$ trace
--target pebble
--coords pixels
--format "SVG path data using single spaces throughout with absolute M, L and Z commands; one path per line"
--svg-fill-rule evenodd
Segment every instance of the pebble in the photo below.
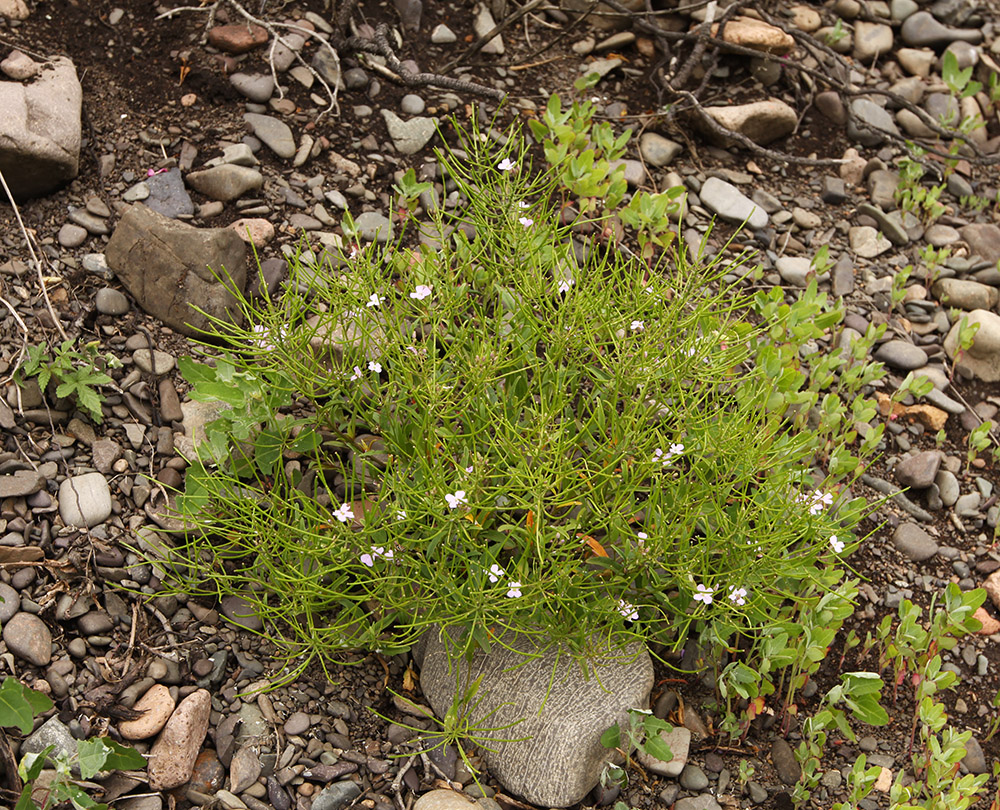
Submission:
M 785 785 L 793 785 L 798 781 L 801 774 L 801 768 L 790 745 L 781 737 L 774 740 L 771 750 L 771 758 L 778 776 Z
M 917 369 L 927 364 L 928 358 L 923 349 L 907 341 L 894 339 L 880 345 L 873 355 L 874 359 L 884 363 L 890 367 L 906 371 Z
M 108 287 L 104 287 L 97 291 L 95 298 L 95 307 L 101 314 L 114 316 L 126 314 L 130 309 L 130 304 L 127 297 L 119 291 Z
M 172 371 L 176 365 L 176 358 L 169 353 L 154 349 L 151 355 L 149 348 L 139 348 L 132 353 L 132 358 L 138 368 L 143 372 L 148 374 L 165 375 Z
M 245 97 L 256 103 L 266 103 L 272 96 L 275 86 L 274 80 L 270 74 L 249 74 L 238 72 L 230 75 L 230 83 Z
M 866 146 L 876 146 L 881 144 L 885 141 L 887 136 L 878 130 L 882 129 L 896 135 L 901 135 L 890 113 L 874 102 L 865 98 L 858 98 L 851 102 L 849 109 L 851 114 L 848 125 L 848 137 Z M 870 124 L 871 128 L 863 125 Z
M 75 248 L 80 246 L 88 238 L 89 234 L 87 229 L 76 224 L 68 223 L 62 226 L 58 232 L 57 239 L 60 245 L 67 248 Z
M 236 625 L 251 631 L 260 631 L 263 627 L 263 622 L 246 599 L 236 594 L 230 594 L 221 600 L 220 606 L 222 614 Z
M 938 546 L 934 539 L 923 529 L 914 523 L 906 522 L 899 525 L 893 533 L 893 545 L 908 559 L 915 562 L 925 561 L 937 554 Z
M 134 741 L 147 739 L 159 733 L 166 724 L 175 707 L 175 701 L 168 687 L 162 684 L 155 684 L 131 707 L 136 711 L 143 712 L 143 716 L 135 720 L 119 722 L 119 731 L 125 739 Z
M 694 791 L 703 790 L 709 786 L 709 778 L 699 765 L 688 763 L 681 772 L 679 779 L 679 783 L 684 789 Z
M 110 230 L 107 223 L 104 218 L 96 216 L 84 209 L 74 209 L 69 213 L 69 218 L 74 224 L 84 227 L 89 234 L 98 236 L 110 234 Z
M 743 225 L 744 221 L 754 231 L 764 228 L 768 223 L 767 213 L 745 196 L 733 185 L 715 177 L 709 177 L 703 184 L 699 193 L 702 203 L 726 222 Z
M 39 667 L 47 666 L 51 660 L 52 652 L 52 638 L 48 627 L 42 619 L 32 613 L 18 612 L 3 626 L 2 637 L 8 649 L 13 655 Z
M 60 515 L 67 526 L 73 526 L 90 528 L 102 523 L 110 516 L 112 509 L 110 488 L 104 475 L 98 472 L 93 472 L 67 478 L 60 485 L 58 497 Z
M 243 240 L 257 247 L 263 247 L 270 243 L 275 235 L 274 225 L 268 220 L 260 218 L 242 218 L 231 223 L 229 227 L 237 232 Z
M 207 732 L 211 710 L 211 694 L 204 689 L 200 689 L 185 698 L 171 714 L 160 735 L 150 752 L 148 762 L 148 774 L 149 786 L 154 790 L 165 790 L 180 786 L 190 779 L 203 741 Z
M 290 128 L 283 122 L 273 117 L 256 113 L 244 113 L 244 119 L 252 128 L 254 135 L 277 155 L 282 158 L 288 159 L 294 157 L 296 150 L 295 140 Z
M 34 77 L 39 73 L 41 69 L 40 65 L 22 52 L 15 49 L 11 51 L 7 57 L 0 63 L 0 70 L 10 78 L 16 81 L 25 81 Z
M 303 735 L 311 725 L 311 721 L 309 715 L 301 710 L 292 714 L 286 721 L 283 728 L 286 734 L 293 736 Z
M 669 749 L 672 755 L 672 759 L 666 762 L 651 756 L 640 749 L 636 754 L 636 758 L 646 769 L 663 776 L 676 778 L 681 774 L 688 760 L 691 738 L 691 731 L 684 727 L 674 727 L 668 731 L 660 731 L 660 737 Z
M 16 590 L 7 583 L 0 582 L 0 626 L 6 625 L 9 620 L 16 614 L 20 607 L 20 598 Z
M 387 217 L 377 212 L 365 212 L 355 217 L 354 222 L 358 236 L 362 240 L 368 242 L 376 241 L 383 245 L 394 238 L 394 226 Z
M 340 781 L 327 786 L 313 798 L 311 810 L 342 810 L 361 794 L 361 789 L 354 781 Z
M 402 119 L 390 110 L 383 109 L 381 112 L 386 122 L 387 129 L 394 146 L 399 153 L 405 155 L 411 155 L 417 153 L 427 145 L 436 133 L 437 127 L 436 121 L 432 118 L 418 116 L 407 120 Z
M 854 25 L 854 57 L 864 64 L 869 64 L 881 56 L 890 52 L 893 46 L 893 32 L 890 26 L 878 23 L 859 21 Z
M 452 790 L 437 789 L 422 794 L 413 805 L 413 810 L 482 810 L 481 806 L 474 801 Z
M 414 94 L 405 94 L 401 100 L 400 104 L 400 108 L 402 112 L 408 115 L 419 115 L 424 112 L 426 106 L 424 101 L 421 97 Z
M 900 485 L 907 488 L 922 489 L 929 487 L 934 482 L 942 460 L 942 453 L 936 450 L 916 453 L 902 460 L 894 469 L 895 476 Z
M 683 146 L 679 143 L 653 132 L 645 132 L 639 139 L 639 150 L 642 157 L 647 163 L 655 167 L 663 167 L 669 165 L 683 150 Z
M 1000 298 L 1000 292 L 997 288 L 974 281 L 955 278 L 944 278 L 935 282 L 931 288 L 932 293 L 944 305 L 968 311 L 979 309 L 989 310 L 995 308 Z
M 164 172 L 147 177 L 144 183 L 149 193 L 143 203 L 152 210 L 170 218 L 176 218 L 193 214 L 195 210 L 194 205 L 184 184 L 180 169 L 174 168 Z
M 977 44 L 982 41 L 983 37 L 982 31 L 975 29 L 962 30 L 948 27 L 937 20 L 930 12 L 922 11 L 910 15 L 903 23 L 900 32 L 901 39 L 909 46 L 935 46 L 946 45 L 958 40 Z
M 431 42 L 435 44 L 449 44 L 457 41 L 457 36 L 446 24 L 439 24 L 432 30 L 431 37 Z
M 496 22 L 489 9 L 485 4 L 479 3 L 474 10 L 473 29 L 477 38 L 481 38 L 485 36 L 496 26 Z M 505 53 L 505 48 L 502 36 L 498 33 L 481 48 L 481 53 L 488 54 L 501 55 Z
M 46 478 L 35 470 L 18 470 L 11 474 L 0 476 L 0 500 L 23 497 L 39 491 L 45 486 Z
M 242 54 L 261 46 L 268 41 L 268 33 L 263 27 L 244 23 L 235 23 L 212 27 L 208 33 L 208 40 L 215 47 L 232 54 Z
M 231 164 L 224 164 L 196 172 L 190 173 L 186 178 L 188 185 L 211 199 L 226 202 L 236 199 L 249 191 L 259 189 L 263 186 L 263 176 L 257 169 Z

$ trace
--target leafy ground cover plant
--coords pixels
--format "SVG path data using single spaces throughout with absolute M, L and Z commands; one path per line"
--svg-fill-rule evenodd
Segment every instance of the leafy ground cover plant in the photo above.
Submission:
M 91 739 L 78 741 L 75 756 L 62 751 L 53 757 L 54 746 L 49 746 L 37 753 L 26 753 L 18 765 L 17 775 L 23 785 L 20 795 L 9 797 L 15 810 L 44 810 L 66 802 L 78 810 L 108 810 L 108 806 L 91 799 L 78 780 L 88 780 L 103 771 L 119 769 L 124 770 L 146 768 L 146 760 L 141 754 L 108 738 L 96 737 Z M 0 686 L 0 726 L 15 727 L 25 736 L 32 731 L 34 720 L 38 715 L 52 709 L 53 704 L 47 696 L 24 686 L 16 678 L 6 677 Z M 36 783 L 50 758 L 55 771 L 54 778 L 44 787 L 39 787 Z
M 582 204 L 590 219 L 563 225 L 564 168 L 588 142 L 579 132 L 551 170 L 532 172 L 525 142 L 513 131 L 500 148 L 476 131 L 461 132 L 461 149 L 438 157 L 464 201 L 454 213 L 435 210 L 422 226 L 409 216 L 425 187 L 403 176 L 398 210 L 434 247 L 357 245 L 312 264 L 297 260 L 283 294 L 271 301 L 243 302 L 248 328 L 218 325 L 235 349 L 213 363 L 183 363 L 195 399 L 228 403 L 233 409 L 208 430 L 208 450 L 193 461 L 178 509 L 196 531 L 170 553 L 177 587 L 195 595 L 242 594 L 299 666 L 316 656 L 328 661 L 344 648 L 403 650 L 432 626 L 455 627 L 455 655 L 501 643 L 508 629 L 534 634 L 540 645 L 559 643 L 585 659 L 595 644 L 656 640 L 676 647 L 692 632 L 720 645 L 740 632 L 758 633 L 806 583 L 836 584 L 838 556 L 850 548 L 864 505 L 844 488 L 881 435 L 876 428 L 861 442 L 852 425 L 875 415 L 874 406 L 856 393 L 882 372 L 864 361 L 865 346 L 829 354 L 813 351 L 844 317 L 813 285 L 788 302 L 779 290 L 749 298 L 730 279 L 746 260 L 692 262 L 635 218 L 654 250 L 633 256 L 606 228 L 610 214 Z

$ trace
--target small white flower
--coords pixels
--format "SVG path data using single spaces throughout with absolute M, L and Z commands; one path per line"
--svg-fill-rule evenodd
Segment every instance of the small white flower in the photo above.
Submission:
M 733 586 L 730 589 L 728 597 L 733 603 L 739 606 L 742 606 L 746 604 L 746 600 L 747 592 L 746 588 L 738 587 Z
M 618 605 L 618 609 L 621 615 L 628 620 L 633 621 L 637 621 L 639 618 L 638 610 L 631 604 L 621 599 L 620 598 Z
M 378 374 L 382 372 L 382 368 L 381 364 L 375 361 L 370 361 L 368 364 L 368 369 L 374 373 Z
M 401 509 L 397 509 L 395 515 L 396 520 L 399 521 L 405 520 L 407 517 L 406 511 Z
M 527 217 L 523 216 L 519 217 L 518 221 L 521 225 L 525 227 L 529 227 L 533 225 L 534 221 Z
M 345 523 L 349 520 L 354 519 L 355 516 L 349 503 L 344 503 L 332 514 L 336 519 L 342 523 Z
M 712 588 L 703 584 L 698 584 L 696 588 L 696 593 L 693 600 L 702 602 L 706 605 L 712 604 L 713 598 L 714 588 Z
M 365 307 L 372 308 L 378 308 L 385 299 L 385 296 L 380 296 L 376 293 L 372 293 L 367 302 Z
M 353 366 L 353 373 L 350 378 L 351 382 L 356 380 L 363 376 L 363 372 L 361 368 L 357 366 Z
M 506 594 L 507 598 L 519 598 L 522 594 L 520 589 L 521 587 L 521 583 L 517 581 L 509 581 L 509 588 Z
M 518 208 L 523 209 L 521 210 L 527 209 L 531 206 L 530 205 L 527 201 L 521 200 L 517 202 L 517 204 Z
M 474 469 L 474 465 L 470 465 L 465 468 L 465 472 L 468 473 L 472 473 Z
M 516 168 L 516 164 L 509 158 L 503 158 L 497 166 L 498 169 L 505 172 L 509 172 Z
M 416 300 L 422 300 L 432 295 L 432 289 L 431 285 L 417 285 L 414 292 L 409 293 L 409 297 Z
M 365 553 L 360 555 L 359 559 L 361 563 L 368 567 L 373 567 L 374 563 L 374 559 L 371 553 Z
M 559 282 L 557 289 L 559 293 L 568 293 L 568 292 L 573 284 L 574 283 L 572 279 L 564 279 Z
M 830 539 L 830 545 L 834 552 L 838 554 L 842 553 L 845 547 L 845 543 L 843 541 L 839 540 L 837 536 L 833 535 Z
M 446 494 L 445 499 L 450 509 L 455 509 L 459 506 L 467 503 L 466 498 L 466 492 L 463 490 L 459 490 L 452 494 Z
M 630 325 L 630 329 L 633 331 L 644 331 L 645 327 L 644 321 L 640 320 L 633 320 Z
M 669 450 L 669 454 L 674 455 L 679 455 L 683 453 L 686 447 L 682 444 L 676 443 L 670 446 Z
M 490 568 L 487 575 L 491 583 L 495 583 L 499 581 L 499 579 L 505 576 L 505 572 L 498 564 L 494 563 Z

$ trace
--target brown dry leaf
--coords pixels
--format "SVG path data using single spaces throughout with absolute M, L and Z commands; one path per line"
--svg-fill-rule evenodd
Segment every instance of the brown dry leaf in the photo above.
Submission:
M 601 544 L 594 538 L 588 535 L 577 535 L 577 537 L 583 540 L 593 553 L 596 556 L 607 558 L 609 555 Z
M 402 684 L 403 691 L 410 692 L 415 691 L 417 680 L 412 666 L 408 665 L 406 670 L 404 672 Z

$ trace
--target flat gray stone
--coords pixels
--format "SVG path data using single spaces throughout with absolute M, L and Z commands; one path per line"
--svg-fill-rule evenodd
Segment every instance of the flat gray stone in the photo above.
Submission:
M 383 214 L 374 211 L 361 213 L 354 220 L 358 236 L 362 240 L 368 242 L 376 241 L 383 244 L 391 240 L 394 236 L 394 230 L 392 222 Z
M 361 794 L 361 788 L 353 781 L 345 780 L 328 785 L 315 795 L 312 801 L 311 810 L 343 810 Z
M 919 562 L 929 559 L 937 554 L 938 546 L 934 539 L 918 525 L 908 522 L 899 525 L 893 533 L 893 545 L 909 560 Z
M 1000 260 L 1000 226 L 989 223 L 975 223 L 965 226 L 960 229 L 961 236 L 969 245 L 972 252 L 979 255 L 988 262 L 995 263 Z
M 57 755 L 61 753 L 71 757 L 77 753 L 77 743 L 69 728 L 54 715 L 44 723 L 21 743 L 21 754 L 39 754 L 49 746 L 54 746 L 54 750 L 49 756 L 49 760 L 54 760 Z
M 869 99 L 859 98 L 852 101 L 849 108 L 851 113 L 848 125 L 848 137 L 866 146 L 875 146 L 884 142 L 888 136 L 879 131 L 880 129 L 896 135 L 901 135 L 890 113 L 882 107 Z
M 848 234 L 851 250 L 858 256 L 862 258 L 874 258 L 889 250 L 892 245 L 879 231 L 870 226 L 856 226 L 850 228 Z
M 765 211 L 740 192 L 735 186 L 715 177 L 709 177 L 702 186 L 699 196 L 703 204 L 726 222 L 741 225 L 745 222 L 750 229 L 756 231 L 766 226 L 769 220 Z
M 382 114 L 386 122 L 388 132 L 396 149 L 400 154 L 409 155 L 417 153 L 429 143 L 436 133 L 437 129 L 437 123 L 435 119 L 427 117 L 415 117 L 408 120 L 403 120 L 392 111 L 383 109 Z
M 98 472 L 92 472 L 65 479 L 60 486 L 58 498 L 60 515 L 67 526 L 85 527 L 90 528 L 103 522 L 110 516 L 112 508 L 110 488 L 104 475 Z
M 853 54 L 856 59 L 864 64 L 869 64 L 880 56 L 891 52 L 893 45 L 893 32 L 890 26 L 873 22 L 857 21 L 854 25 L 854 49 Z
M 20 597 L 17 591 L 9 584 L 0 582 L 0 626 L 4 626 L 20 609 Z
M 777 773 L 782 782 L 787 785 L 794 785 L 799 779 L 801 775 L 801 768 L 790 745 L 784 739 L 779 737 L 772 743 L 771 758 Z
M 171 219 L 194 214 L 195 208 L 186 188 L 179 168 L 171 168 L 170 170 L 149 176 L 143 183 L 148 193 L 144 200 L 144 204 L 151 210 Z M 136 200 L 143 199 L 140 195 Z
M 903 487 L 918 489 L 924 489 L 930 486 L 934 481 L 942 460 L 942 453 L 936 450 L 928 450 L 919 452 L 905 458 L 895 466 L 894 473 L 897 480 Z
M 249 74 L 238 72 L 230 75 L 230 83 L 244 96 L 254 102 L 264 104 L 270 99 L 275 87 L 274 80 L 270 74 Z
M 875 359 L 893 368 L 909 371 L 919 368 L 927 364 L 927 355 L 923 349 L 909 342 L 897 339 L 888 341 L 880 345 L 873 355 Z
M 620 653 L 590 663 L 590 679 L 585 679 L 579 665 L 564 651 L 553 649 L 539 651 L 526 637 L 509 634 L 487 654 L 477 649 L 470 661 L 450 662 L 447 649 L 438 631 L 428 631 L 422 657 L 420 679 L 427 701 L 441 718 L 453 703 L 457 683 L 482 679 L 471 714 L 474 722 L 489 717 L 489 725 L 500 726 L 516 723 L 503 737 L 529 738 L 520 742 L 492 741 L 483 753 L 491 773 L 510 791 L 529 803 L 550 807 L 564 807 L 582 800 L 597 783 L 610 753 L 600 742 L 600 735 L 614 723 L 627 724 L 629 708 L 646 708 L 653 680 L 652 662 L 645 651 L 633 650 L 634 659 L 622 661 Z M 462 667 L 456 679 L 455 666 Z M 535 658 L 524 653 L 538 653 Z
M 640 137 L 639 146 L 640 153 L 646 162 L 655 167 L 662 167 L 671 163 L 683 150 L 684 145 L 653 132 L 646 132 Z
M 273 117 L 255 113 L 244 113 L 244 120 L 251 125 L 254 135 L 280 157 L 286 159 L 294 157 L 296 150 L 296 144 L 291 129 L 283 122 Z
M 130 308 L 130 304 L 126 296 L 119 291 L 108 287 L 99 289 L 95 297 L 95 304 L 96 308 L 101 314 L 110 315 L 122 315 L 127 313 Z
M 1000 290 L 994 287 L 974 281 L 954 278 L 939 279 L 932 287 L 932 293 L 943 305 L 969 311 L 978 309 L 991 310 L 995 308 L 1000 298 Z
M 88 231 L 83 227 L 77 224 L 71 223 L 66 223 L 60 229 L 57 234 L 57 240 L 61 246 L 72 249 L 80 246 L 88 237 Z
M 187 184 L 211 199 L 226 202 L 236 199 L 249 191 L 259 189 L 263 186 L 263 175 L 255 169 L 233 164 L 224 164 L 200 171 L 191 173 L 187 176 Z

